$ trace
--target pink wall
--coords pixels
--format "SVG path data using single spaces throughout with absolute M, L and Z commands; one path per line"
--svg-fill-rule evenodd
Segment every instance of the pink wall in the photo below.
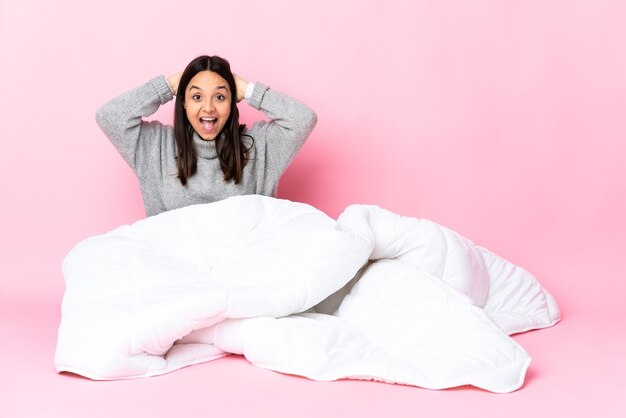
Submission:
M 606 0 L 502 2 L 498 0 L 454 1 L 335 1 L 192 1 L 180 3 L 154 1 L 58 2 L 0 1 L 0 186 L 2 201 L 0 256 L 2 260 L 0 295 L 3 300 L 28 298 L 58 302 L 63 290 L 60 260 L 77 241 L 144 216 L 136 179 L 94 123 L 94 112 L 102 102 L 159 74 L 179 71 L 194 57 L 203 53 L 224 55 L 242 77 L 263 82 L 304 100 L 318 111 L 319 125 L 281 183 L 280 196 L 313 204 L 335 217 L 350 203 L 373 203 L 407 215 L 432 219 L 452 228 L 534 272 L 567 311 L 581 307 L 612 311 L 621 301 L 625 271 L 621 261 L 626 229 L 626 46 L 626 3 Z M 170 119 L 171 105 L 157 114 L 164 120 Z M 241 105 L 248 121 L 258 116 Z M 586 280 L 571 281 L 573 271 Z

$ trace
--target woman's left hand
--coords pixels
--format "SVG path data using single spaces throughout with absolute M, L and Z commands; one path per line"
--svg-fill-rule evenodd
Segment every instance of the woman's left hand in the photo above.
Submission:
M 246 91 L 248 85 L 248 81 L 245 80 L 236 74 L 234 72 L 233 75 L 235 81 L 237 93 L 237 97 L 236 98 L 237 102 L 241 102 L 244 99 Z

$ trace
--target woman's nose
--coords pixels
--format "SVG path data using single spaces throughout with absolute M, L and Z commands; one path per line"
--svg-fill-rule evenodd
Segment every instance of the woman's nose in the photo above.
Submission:
M 215 108 L 214 104 L 212 100 L 206 100 L 203 106 L 203 110 L 210 111 L 214 110 Z

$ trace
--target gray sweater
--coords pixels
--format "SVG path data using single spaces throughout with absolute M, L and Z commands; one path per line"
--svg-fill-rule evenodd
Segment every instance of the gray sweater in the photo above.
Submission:
M 153 121 L 148 122 L 141 119 L 155 113 L 160 105 L 172 100 L 173 96 L 165 77 L 160 76 L 139 87 L 117 97 L 105 104 L 97 111 L 96 118 L 98 124 L 138 177 L 147 215 L 151 216 L 169 210 L 194 204 L 214 202 L 234 195 L 257 194 L 274 196 L 281 176 L 302 146 L 316 124 L 316 114 L 304 104 L 284 94 L 257 83 L 248 102 L 251 106 L 262 111 L 270 121 L 259 121 L 243 132 L 252 137 L 253 141 L 244 136 L 243 140 L 253 144 L 240 184 L 224 181 L 214 141 L 204 141 L 195 133 L 194 143 L 198 156 L 197 172 L 188 179 L 186 187 L 182 185 L 177 177 L 178 171 L 175 158 L 176 148 L 173 127 Z

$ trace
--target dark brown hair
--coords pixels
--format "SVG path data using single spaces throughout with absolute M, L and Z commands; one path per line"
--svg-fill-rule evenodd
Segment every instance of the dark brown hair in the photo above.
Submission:
M 243 133 L 245 125 L 239 123 L 239 114 L 237 106 L 237 93 L 236 84 L 228 61 L 218 56 L 209 56 L 203 55 L 190 62 L 182 74 L 179 83 L 176 98 L 174 116 L 174 131 L 177 149 L 176 153 L 177 157 L 178 177 L 183 185 L 187 184 L 187 179 L 197 172 L 197 153 L 193 145 L 194 130 L 186 115 L 185 106 L 185 91 L 192 78 L 199 72 L 208 70 L 217 73 L 228 82 L 232 97 L 229 117 L 222 130 L 215 139 L 217 153 L 225 182 L 234 179 L 235 184 L 239 184 L 242 178 L 244 167 L 248 159 L 248 153 L 252 146 L 247 147 L 243 141 Z

